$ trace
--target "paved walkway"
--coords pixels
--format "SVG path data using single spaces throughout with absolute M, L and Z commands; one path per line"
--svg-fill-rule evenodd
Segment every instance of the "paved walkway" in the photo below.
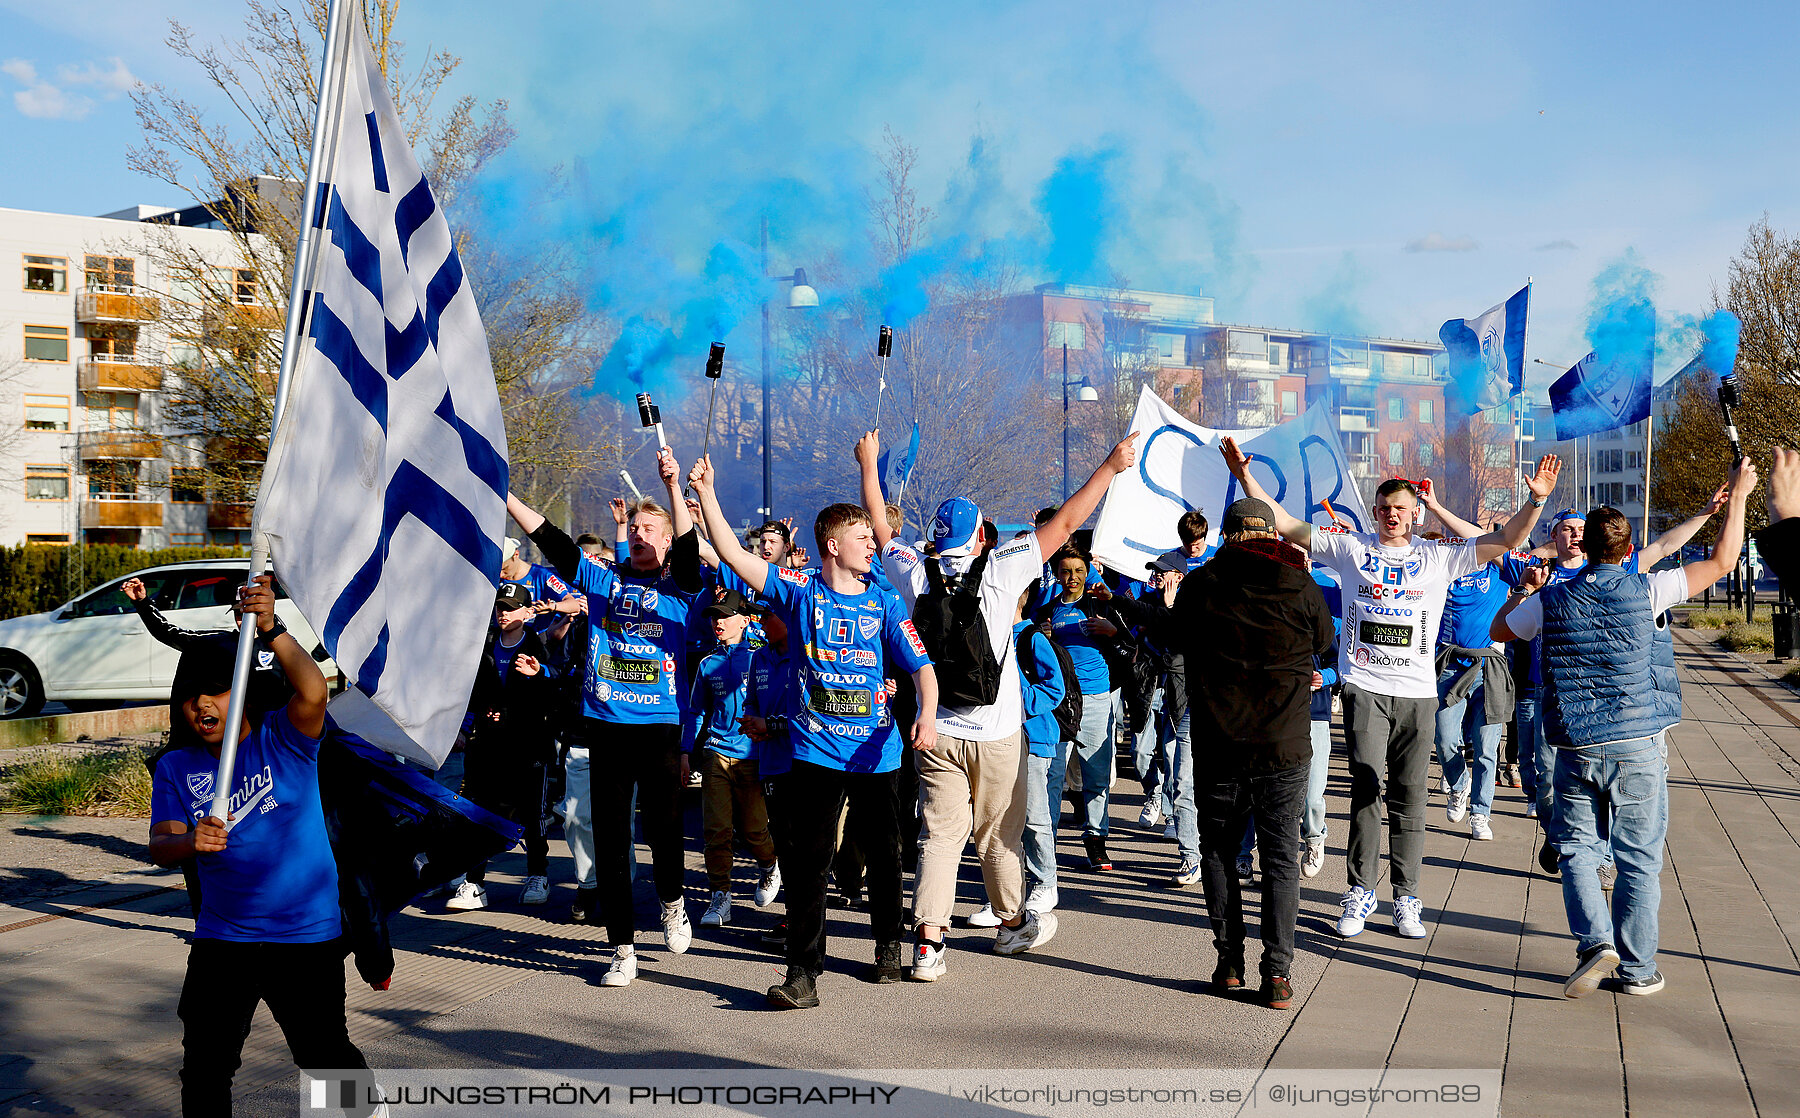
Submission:
M 473 916 L 411 911 L 394 924 L 401 965 L 391 992 L 351 988 L 351 1032 L 374 1066 L 1063 1067 L 1501 1067 L 1506 1115 L 1788 1115 L 1800 1113 L 1800 699 L 1745 662 L 1689 644 L 1681 650 L 1686 718 L 1671 740 L 1671 827 L 1662 908 L 1663 993 L 1644 999 L 1602 992 L 1568 1003 L 1559 987 L 1574 958 L 1557 884 L 1535 871 L 1536 835 L 1517 790 L 1503 789 L 1495 808 L 1496 842 L 1473 843 L 1434 806 L 1422 891 L 1432 934 L 1422 942 L 1395 938 L 1384 911 L 1359 939 L 1341 942 L 1328 931 L 1343 882 L 1345 779 L 1340 756 L 1331 787 L 1331 857 L 1323 875 L 1304 884 L 1294 1012 L 1279 1013 L 1204 992 L 1212 961 L 1199 892 L 1163 886 L 1174 865 L 1173 844 L 1130 828 L 1139 800 L 1128 780 L 1115 811 L 1115 874 L 1064 873 L 1062 931 L 1042 953 L 1007 959 L 986 953 L 988 933 L 954 929 L 949 976 L 934 985 L 869 986 L 855 977 L 871 952 L 860 913 L 834 912 L 834 958 L 817 1011 L 779 1014 L 764 1009 L 761 991 L 780 977 L 779 962 L 754 945 L 773 915 L 738 907 L 740 922 L 672 959 L 647 935 L 640 981 L 623 991 L 597 987 L 606 952 L 600 931 L 556 923 L 570 892 L 562 885 L 547 908 L 523 911 L 510 903 L 519 857 L 500 859 L 491 880 L 497 908 Z M 178 877 L 149 869 L 0 913 L 0 1108 L 26 1112 L 175 1113 L 180 1027 L 174 1016 L 190 923 Z M 293 1114 L 293 1070 L 267 1013 L 260 1014 L 239 1076 L 240 1114 Z M 979 904 L 972 865 L 967 867 L 963 899 Z M 1076 832 L 1065 830 L 1064 862 L 1077 858 Z M 566 853 L 551 869 L 568 880 Z

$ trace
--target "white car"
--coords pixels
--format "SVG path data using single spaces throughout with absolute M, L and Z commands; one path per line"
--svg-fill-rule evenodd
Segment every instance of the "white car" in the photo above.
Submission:
M 243 560 L 202 560 L 147 568 L 107 583 L 50 612 L 0 621 L 0 718 L 35 716 L 47 701 L 86 702 L 167 700 L 180 652 L 153 639 L 120 587 L 131 577 L 143 580 L 149 599 L 175 627 L 194 630 L 229 629 L 234 623 L 230 607 L 248 566 Z M 311 627 L 278 586 L 276 612 L 291 634 L 319 660 L 328 679 L 337 672 Z

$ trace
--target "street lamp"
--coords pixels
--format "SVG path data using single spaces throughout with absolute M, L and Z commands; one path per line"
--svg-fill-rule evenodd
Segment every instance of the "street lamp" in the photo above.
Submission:
M 1070 382 L 1068 372 L 1068 345 L 1066 341 L 1062 345 L 1063 428 L 1062 499 L 1066 501 L 1069 495 L 1069 422 L 1070 388 L 1079 386 L 1075 398 L 1081 402 L 1096 402 L 1099 398 L 1098 392 L 1089 382 L 1085 374 L 1074 385 Z
M 760 511 L 765 518 L 773 518 L 771 422 L 771 334 L 770 301 L 765 294 L 761 307 L 762 439 L 762 507 Z M 768 237 L 768 222 L 765 215 L 760 221 L 760 254 L 762 274 L 768 279 L 791 284 L 787 305 L 791 310 L 818 307 L 818 293 L 808 282 L 804 268 L 797 268 L 789 275 L 772 275 L 769 270 Z

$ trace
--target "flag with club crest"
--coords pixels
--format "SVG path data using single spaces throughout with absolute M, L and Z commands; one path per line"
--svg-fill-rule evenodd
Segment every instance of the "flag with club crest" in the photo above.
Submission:
M 881 481 L 884 496 L 891 501 L 898 501 L 917 460 L 920 447 L 921 437 L 919 424 L 915 420 L 907 447 L 897 455 L 890 449 L 882 452 L 878 459 L 878 475 Z
M 1440 338 L 1447 351 L 1449 382 L 1446 387 L 1446 405 L 1454 414 L 1472 414 L 1499 406 L 1523 390 L 1526 329 L 1530 291 L 1530 284 L 1505 301 L 1474 318 L 1448 320 L 1440 329 Z
M 483 327 L 448 224 L 410 148 L 358 18 L 346 18 L 341 97 L 321 151 L 316 260 L 302 294 L 305 319 L 281 420 L 263 477 L 256 524 L 269 541 L 280 583 L 297 604 L 351 685 L 329 708 L 339 726 L 377 745 L 436 767 L 453 748 L 494 606 L 504 532 L 508 466 L 502 417 Z

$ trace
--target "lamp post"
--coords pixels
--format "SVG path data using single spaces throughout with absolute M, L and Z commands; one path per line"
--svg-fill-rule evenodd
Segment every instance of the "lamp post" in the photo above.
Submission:
M 1062 346 L 1063 439 L 1062 470 L 1062 500 L 1066 501 L 1069 495 L 1069 425 L 1070 387 L 1076 387 L 1070 383 L 1068 372 L 1068 345 L 1066 340 Z M 1085 374 L 1079 380 L 1076 398 L 1082 402 L 1094 402 L 1098 400 L 1098 392 L 1088 381 Z
M 762 497 L 763 507 L 759 510 L 765 518 L 773 518 L 771 416 L 771 322 L 769 298 L 765 295 L 761 310 L 761 385 Z M 788 301 L 789 309 L 809 308 L 818 306 L 817 291 L 809 285 L 803 267 L 788 275 L 772 275 L 769 270 L 768 235 L 768 221 L 766 215 L 760 220 L 760 250 L 761 270 L 766 279 L 793 284 Z

